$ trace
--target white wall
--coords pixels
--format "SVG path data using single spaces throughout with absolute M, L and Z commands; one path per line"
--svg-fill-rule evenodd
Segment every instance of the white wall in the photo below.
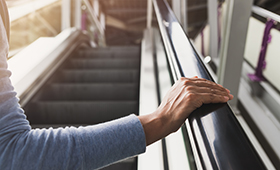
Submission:
M 272 29 L 271 31 L 272 39 L 271 43 L 268 46 L 266 55 L 266 59 L 265 59 L 267 64 L 265 69 L 263 73 L 270 83 L 272 83 L 280 92 L 280 69 L 279 71 L 280 65 L 280 33 L 277 29 Z M 255 67 L 257 66 L 257 64 L 260 52 L 264 29 L 265 29 L 265 24 L 261 22 L 254 18 L 251 18 L 250 21 L 248 31 L 246 44 L 244 57 L 249 63 Z

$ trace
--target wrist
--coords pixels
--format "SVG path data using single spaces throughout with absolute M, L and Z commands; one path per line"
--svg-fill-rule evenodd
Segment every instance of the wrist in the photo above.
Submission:
M 159 113 L 155 112 L 154 113 L 146 115 L 140 116 L 138 117 L 143 127 L 145 133 L 146 139 L 146 144 L 147 146 L 159 140 L 167 135 L 166 133 L 165 126 L 165 122 L 163 118 L 161 117 Z

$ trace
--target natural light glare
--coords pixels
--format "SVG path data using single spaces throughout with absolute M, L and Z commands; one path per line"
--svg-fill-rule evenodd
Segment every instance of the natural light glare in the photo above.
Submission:
M 11 22 L 24 16 L 28 14 L 44 7 L 57 1 L 59 0 L 34 0 L 32 1 L 22 5 L 9 8 L 10 18 L 10 20 Z

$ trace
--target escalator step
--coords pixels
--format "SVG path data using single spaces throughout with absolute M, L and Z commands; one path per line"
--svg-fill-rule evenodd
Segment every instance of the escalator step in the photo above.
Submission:
M 87 58 L 127 58 L 138 59 L 139 61 L 139 51 L 122 51 L 115 53 L 117 52 L 105 51 L 98 51 L 92 50 L 88 50 L 86 51 L 82 51 L 78 52 L 77 56 Z
M 90 84 L 86 83 L 80 84 L 67 83 L 59 84 L 55 83 L 57 84 L 52 84 L 46 89 L 44 91 L 43 95 L 41 96 L 41 100 L 103 100 L 137 100 L 138 98 L 138 86 L 137 84 L 129 83 L 98 83 Z
M 88 49 L 82 49 L 72 54 L 61 66 L 55 73 L 30 101 L 25 107 L 27 118 L 30 121 L 32 128 L 56 128 L 69 126 L 73 126 L 77 127 L 97 124 L 120 118 L 134 113 L 138 116 L 139 108 L 139 76 L 140 50 L 139 46 L 127 46 L 123 47 L 112 47 Z M 101 169 L 102 170 L 137 170 L 137 158 L 131 158 Z
M 119 162 L 115 164 L 113 164 L 107 167 L 100 169 L 101 170 L 137 170 L 137 165 L 136 158 L 129 158 L 129 159 Z
M 70 69 L 66 69 L 68 70 L 63 70 L 61 71 L 61 75 L 59 81 L 62 82 L 68 82 L 66 83 L 75 82 L 79 83 L 84 82 L 92 83 L 95 82 L 100 82 L 100 83 L 104 82 L 121 83 L 125 83 L 138 82 L 139 80 L 139 73 L 137 69 L 112 69 L 106 70 L 102 69 L 100 70 L 96 69 L 92 70 L 88 70 L 82 69 L 84 70 Z
M 105 47 L 91 48 L 83 49 L 83 51 L 91 50 L 92 51 L 96 51 L 100 52 L 105 51 L 115 52 L 116 53 L 124 51 L 128 51 L 132 52 L 135 51 L 139 52 L 136 54 L 139 55 L 140 51 L 140 47 L 138 46 L 110 46 L 108 47 L 107 47 L 103 48 Z
M 132 114 L 133 113 L 137 114 L 138 102 L 136 101 L 98 101 L 94 102 L 90 101 L 89 102 L 83 101 L 82 102 L 78 101 L 62 101 L 58 102 L 50 101 L 41 101 L 32 103 L 32 108 L 27 115 L 28 119 L 31 124 L 95 124 L 115 119 Z
M 121 59 L 115 60 L 97 59 L 72 59 L 70 60 L 72 67 L 72 68 L 83 69 L 90 69 L 88 68 L 97 69 L 125 69 L 125 68 L 129 69 L 133 68 L 137 68 L 139 67 L 139 63 L 137 60 L 131 59 Z

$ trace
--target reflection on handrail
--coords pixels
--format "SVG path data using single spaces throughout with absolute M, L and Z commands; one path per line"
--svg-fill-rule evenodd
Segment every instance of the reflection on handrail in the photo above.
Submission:
M 188 130 L 194 155 L 197 155 L 196 159 L 197 167 L 201 169 L 255 169 L 266 169 L 262 161 L 238 122 L 228 104 L 212 104 L 208 105 L 204 105 L 192 113 L 186 123 L 189 128 Z M 202 61 L 190 42 L 169 6 L 166 0 L 153 0 L 154 6 L 160 29 L 161 35 L 163 40 L 172 74 L 174 80 L 178 80 L 178 78 L 182 76 L 191 77 L 196 75 L 209 80 L 213 80 Z
M 257 6 L 253 6 L 252 8 L 252 12 L 253 12 L 258 15 L 268 19 L 273 19 L 273 20 L 278 22 L 279 24 L 280 22 L 280 15 L 278 15 L 274 13 L 262 8 Z

